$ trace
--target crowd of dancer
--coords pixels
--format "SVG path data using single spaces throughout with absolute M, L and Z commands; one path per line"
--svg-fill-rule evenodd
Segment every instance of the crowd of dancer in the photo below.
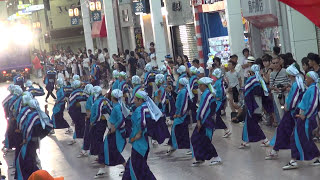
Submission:
M 220 58 L 210 58 L 206 64 L 209 71 L 209 76 L 205 77 L 202 67 L 197 66 L 200 62 L 194 59 L 193 66 L 184 63 L 177 68 L 178 77 L 174 77 L 173 70 L 170 66 L 170 56 L 167 56 L 164 65 L 159 67 L 155 66 L 151 63 L 146 64 L 143 77 L 135 75 L 128 80 L 126 72 L 115 70 L 112 73 L 113 80 L 109 92 L 104 95 L 102 89 L 92 73 L 93 84 L 81 80 L 80 76 L 74 75 L 72 79 L 67 80 L 52 67 L 48 67 L 44 82 L 47 90 L 47 97 L 53 96 L 56 100 L 50 117 L 47 107 L 42 111 L 35 97 L 45 95 L 44 89 L 39 85 L 29 80 L 24 83 L 23 77 L 18 75 L 14 79 L 14 85 L 10 85 L 8 89 L 10 94 L 3 102 L 6 118 L 8 122 L 4 150 L 8 151 L 15 147 L 15 178 L 19 180 L 27 180 L 32 173 L 40 169 L 36 151 L 39 147 L 39 141 L 46 136 L 54 133 L 54 129 L 66 129 L 66 134 L 73 133 L 73 140 L 67 144 L 82 143 L 82 149 L 77 158 L 96 156 L 94 164 L 99 164 L 99 170 L 94 178 L 100 178 L 105 176 L 107 167 L 120 165 L 124 165 L 124 171 L 120 174 L 123 179 L 156 179 L 147 163 L 148 155 L 152 144 L 161 144 L 166 143 L 169 147 L 166 154 L 171 157 L 175 151 L 182 149 L 189 150 L 186 155 L 193 156 L 194 160 L 191 165 L 195 167 L 209 160 L 209 165 L 220 165 L 222 161 L 213 144 L 212 139 L 214 131 L 220 129 L 224 130 L 223 138 L 227 138 L 233 135 L 221 117 L 225 114 L 226 105 L 229 101 L 232 121 L 237 122 L 243 121 L 242 142 L 238 148 L 243 149 L 249 148 L 251 143 L 262 141 L 261 147 L 273 146 L 272 150 L 267 154 L 266 160 L 277 159 L 279 150 L 286 149 L 291 149 L 291 161 L 283 167 L 284 170 L 298 168 L 297 161 L 312 161 L 311 165 L 316 166 L 320 165 L 320 153 L 313 139 L 319 135 L 319 128 L 318 119 L 320 89 L 319 66 L 311 68 L 313 60 L 320 64 L 319 56 L 312 54 L 308 57 L 307 68 L 303 62 L 305 74 L 301 72 L 297 63 L 293 60 L 284 70 L 280 55 L 272 57 L 266 54 L 262 59 L 255 59 L 244 50 L 247 62 L 240 67 L 246 72 L 243 80 L 237 73 L 237 55 L 232 56 L 228 64 L 221 66 Z M 267 116 L 267 123 L 277 124 L 277 128 L 274 136 L 271 141 L 267 139 L 259 124 L 263 118 Z M 128 142 L 132 146 L 130 158 L 126 161 L 122 154 Z M 67 110 L 74 125 L 74 131 L 66 119 L 64 111 Z M 195 124 L 193 132 L 189 135 L 189 128 L 191 124 Z M 272 73 L 268 68 L 272 62 Z M 281 82 L 283 86 L 278 86 L 276 82 Z M 283 105 L 280 100 L 285 97 Z M 53 92 L 56 88 L 56 98 Z

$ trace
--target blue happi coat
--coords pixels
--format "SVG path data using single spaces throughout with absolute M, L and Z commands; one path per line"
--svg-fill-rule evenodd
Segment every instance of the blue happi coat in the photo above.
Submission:
M 147 129 L 146 126 L 146 120 L 147 122 L 146 115 L 149 111 L 145 102 L 143 104 L 136 108 L 131 117 L 132 125 L 132 131 L 130 135 L 129 140 L 131 143 L 131 139 L 135 137 L 140 131 L 142 133 L 141 138 L 132 142 L 132 148 L 136 150 L 141 156 L 145 157 L 147 154 L 148 149 L 149 147 L 146 136 Z
M 40 88 L 36 88 L 32 86 L 30 87 L 29 87 L 27 91 L 31 93 L 33 96 L 34 97 L 38 96 L 42 96 L 45 95 L 44 89 L 40 86 L 38 87 Z
M 216 112 L 223 106 L 226 99 L 226 95 L 223 82 L 224 84 L 223 78 L 219 78 L 221 79 L 217 79 L 213 86 L 213 87 L 216 91 L 216 98 L 215 96 L 216 102 Z
M 215 100 L 213 95 L 210 91 L 208 87 L 203 93 L 201 96 L 201 98 L 198 110 L 197 111 L 197 115 L 196 117 L 197 121 L 200 121 L 203 127 L 204 126 L 206 129 L 206 134 L 211 141 L 214 128 L 214 123 L 213 118 L 212 116 L 214 112 L 211 111 L 215 110 L 210 107 L 215 103 L 214 100 Z
M 188 74 L 184 73 L 180 75 L 176 83 L 175 92 L 178 93 L 179 89 L 179 81 L 182 77 L 183 78 L 187 77 L 187 75 Z

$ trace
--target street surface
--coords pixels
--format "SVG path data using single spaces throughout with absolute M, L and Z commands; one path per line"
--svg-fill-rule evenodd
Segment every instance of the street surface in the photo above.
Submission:
M 284 171 L 281 169 L 290 159 L 290 151 L 280 151 L 278 160 L 268 161 L 264 160 L 266 154 L 272 148 L 261 148 L 259 143 L 251 144 L 251 149 L 243 150 L 237 149 L 241 142 L 242 128 L 242 124 L 233 124 L 229 122 L 230 117 L 228 111 L 225 120 L 232 131 L 231 137 L 226 139 L 222 138 L 223 134 L 223 130 L 219 130 L 214 133 L 213 142 L 219 155 L 223 161 L 223 165 L 213 166 L 208 166 L 209 161 L 199 167 L 191 167 L 192 161 L 191 156 L 185 156 L 186 150 L 179 150 L 170 156 L 165 155 L 168 146 L 160 145 L 155 148 L 151 148 L 148 161 L 151 170 L 158 180 L 201 180 L 279 180 L 277 179 L 286 180 L 320 180 L 320 167 L 312 167 L 307 164 L 312 162 L 300 163 L 300 168 L 296 170 Z M 39 152 L 42 168 L 54 176 L 64 176 L 66 180 L 91 180 L 98 171 L 98 167 L 91 166 L 91 162 L 95 157 L 85 158 L 77 158 L 80 148 L 82 144 L 78 143 L 72 146 L 66 144 L 72 139 L 72 135 L 65 135 L 65 130 L 56 130 L 56 134 L 45 138 L 41 142 L 41 147 Z M 10 152 L 5 158 L 0 151 L 0 159 L 4 165 L 1 166 L 2 172 L 10 180 L 14 178 L 10 175 L 13 170 L 7 167 L 13 163 L 14 152 Z M 122 166 L 110 167 L 108 175 L 102 179 L 120 180 L 119 173 L 123 170 Z M 0 111 L 0 142 L 4 141 L 4 135 L 6 127 L 2 105 Z M 0 102 L 4 99 L 9 92 L 7 90 L 8 83 L 2 83 L 0 86 Z M 271 139 L 275 129 L 262 126 L 267 138 Z M 126 160 L 130 154 L 131 147 L 128 143 L 123 153 Z M 43 109 L 45 104 L 44 97 L 39 97 L 38 99 Z M 52 110 L 54 101 L 50 96 L 49 101 L 49 109 Z M 71 122 L 69 115 L 65 111 L 65 117 Z

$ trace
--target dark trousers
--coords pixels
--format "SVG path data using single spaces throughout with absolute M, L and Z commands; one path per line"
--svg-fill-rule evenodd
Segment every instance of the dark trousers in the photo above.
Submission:
M 56 97 L 53 93 L 53 91 L 48 91 L 46 98 L 47 99 L 48 99 L 50 95 L 55 99 L 56 99 Z

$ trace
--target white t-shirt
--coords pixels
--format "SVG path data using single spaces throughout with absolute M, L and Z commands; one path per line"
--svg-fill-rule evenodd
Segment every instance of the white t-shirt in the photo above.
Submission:
M 248 75 L 248 71 L 250 70 L 250 67 L 248 67 L 244 69 L 243 70 L 244 77 L 246 77 L 247 79 Z M 243 58 L 242 62 L 240 64 L 242 65 L 247 64 L 247 59 L 245 58 Z
M 83 61 L 83 67 L 85 68 L 89 68 L 90 66 L 89 67 L 90 59 L 89 58 L 85 58 Z
M 204 68 L 200 66 L 198 69 L 198 70 L 200 74 L 205 73 L 205 72 Z
M 154 67 L 158 67 L 157 61 L 152 58 L 156 57 L 156 55 L 157 54 L 153 53 L 151 54 L 150 55 L 150 61 L 151 59 L 150 64 Z
M 228 84 L 230 88 L 236 87 L 236 85 L 238 89 L 239 87 L 239 82 L 240 74 L 238 72 L 234 71 L 234 72 L 229 71 L 227 72 L 226 73 L 226 77 L 229 83 L 230 84 Z
M 105 61 L 104 55 L 101 53 L 98 55 L 98 59 L 100 63 L 104 63 Z

